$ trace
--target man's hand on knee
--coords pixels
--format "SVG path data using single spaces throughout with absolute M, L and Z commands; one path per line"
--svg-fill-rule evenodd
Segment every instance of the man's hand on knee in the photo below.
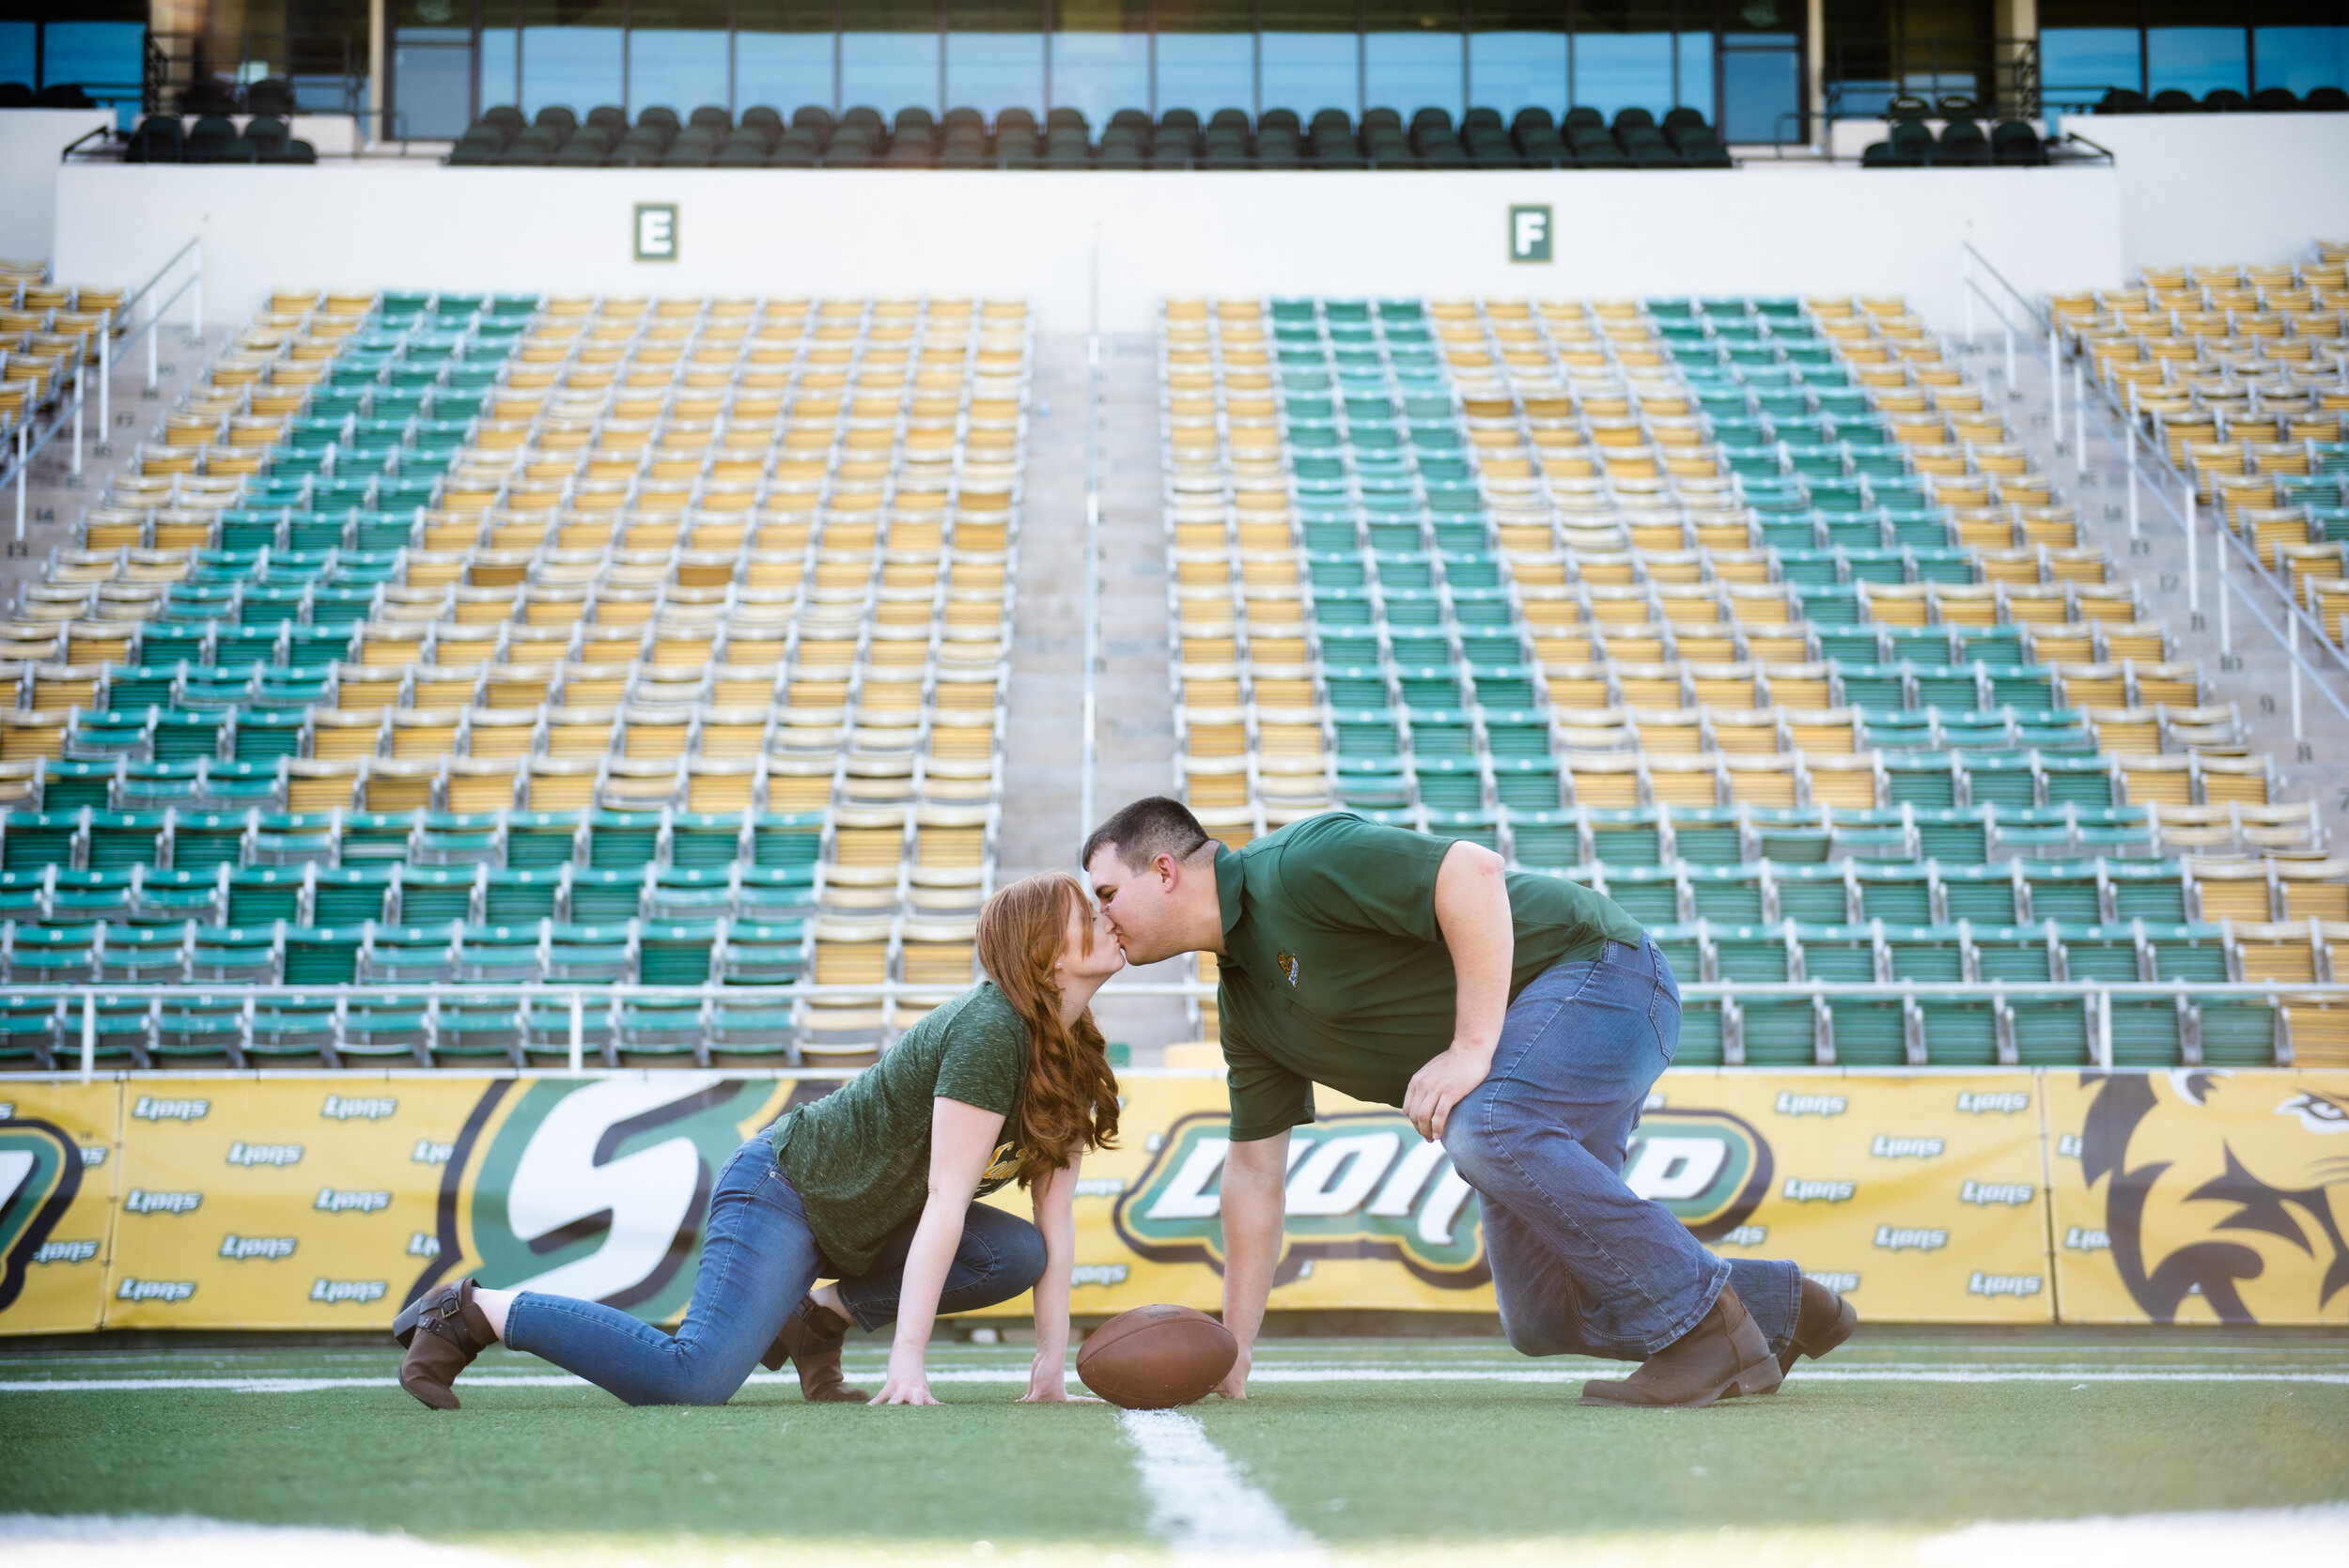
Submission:
M 1430 1060 L 1411 1078 L 1403 1105 L 1407 1115 L 1423 1139 L 1441 1141 L 1451 1110 L 1484 1080 L 1490 1071 L 1495 1047 L 1455 1040 L 1448 1049 Z

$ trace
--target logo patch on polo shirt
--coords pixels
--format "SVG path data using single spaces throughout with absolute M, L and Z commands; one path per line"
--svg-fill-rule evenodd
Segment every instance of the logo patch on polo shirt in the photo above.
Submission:
M 1300 967 L 1299 958 L 1285 950 L 1276 954 L 1276 963 L 1289 984 L 1294 988 L 1298 986 Z

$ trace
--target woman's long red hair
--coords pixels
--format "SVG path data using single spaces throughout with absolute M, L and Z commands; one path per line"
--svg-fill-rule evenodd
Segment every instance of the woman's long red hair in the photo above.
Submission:
M 979 915 L 976 949 L 981 965 L 1027 1026 L 1030 1043 L 1029 1063 L 1013 1135 L 1019 1155 L 1019 1182 L 1027 1187 L 1091 1149 L 1113 1146 L 1119 1121 L 1118 1085 L 1108 1062 L 1105 1042 L 1088 1008 L 1071 1027 L 1061 1018 L 1062 990 L 1053 968 L 1065 949 L 1072 915 L 1081 922 L 1091 952 L 1091 912 L 1082 885 L 1066 872 L 1029 877 L 994 893 Z

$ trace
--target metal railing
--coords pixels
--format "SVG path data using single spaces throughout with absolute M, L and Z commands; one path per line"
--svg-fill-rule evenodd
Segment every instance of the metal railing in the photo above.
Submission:
M 155 335 L 164 309 L 184 296 L 189 297 L 188 330 L 193 336 L 201 334 L 201 239 L 188 241 L 149 280 L 105 313 L 97 329 L 98 351 L 94 376 L 87 359 L 77 360 L 71 370 L 71 399 L 54 401 L 48 420 L 39 423 L 31 410 L 18 422 L 0 458 L 0 489 L 14 485 L 14 539 L 21 545 L 26 530 L 26 491 L 32 461 L 52 440 L 70 429 L 71 442 L 70 474 L 78 477 L 84 470 L 84 418 L 91 380 L 95 379 L 101 457 L 111 430 L 111 374 L 117 350 L 113 335 L 138 302 L 147 302 L 145 323 L 125 336 L 120 349 L 128 349 L 144 337 L 148 344 L 147 389 L 158 386 L 160 367 Z M 158 293 L 165 280 L 185 260 L 187 275 L 167 297 Z
M 2072 355 L 2071 442 L 2065 440 L 2064 352 L 2061 323 L 2021 293 L 1971 242 L 1962 242 L 1965 331 L 1969 347 L 1979 348 L 1974 304 L 1985 305 L 2003 331 L 2007 386 L 2019 397 L 2017 346 L 2047 369 L 2051 429 L 2057 454 L 2072 452 L 2077 473 L 2085 471 L 2091 431 L 2108 443 L 2125 472 L 2127 533 L 2132 540 L 2141 535 L 2144 494 L 2179 527 L 2185 547 L 2187 608 L 2194 629 L 2204 629 L 2201 572 L 2202 549 L 2199 497 L 2190 476 L 2179 473 L 2156 441 L 2087 370 L 2079 355 Z M 2344 722 L 2349 720 L 2349 704 L 2336 685 L 2349 686 L 2349 653 L 2326 636 L 2322 623 L 2260 559 L 2257 551 L 2226 526 L 2222 506 L 2211 545 L 2221 661 L 2236 661 L 2233 612 L 2238 605 L 2286 657 L 2292 735 L 2301 761 L 2308 761 L 2302 684 L 2305 676 Z M 2311 662 L 2300 650 L 2304 628 L 2329 669 Z M 2250 586 L 2264 586 L 2273 597 L 2278 616 L 2250 593 Z M 2007 296 L 2003 300 L 1985 289 L 1976 273 L 1986 275 Z M 2020 333 L 2010 306 L 2018 306 L 2024 320 Z
M 563 1071 L 613 1070 L 621 1056 L 651 1048 L 626 1041 L 622 1006 L 709 1013 L 717 1002 L 792 1009 L 791 1024 L 773 1028 L 761 1056 L 821 1033 L 819 1003 L 866 1007 L 944 1002 L 969 986 L 887 981 L 860 985 L 715 985 L 667 986 L 620 983 L 497 983 L 453 981 L 395 985 L 191 983 L 9 986 L 1 1001 L 21 1018 L 31 1004 L 52 997 L 64 1005 L 55 1021 L 78 1031 L 78 1063 L 40 1071 L 39 1076 L 95 1079 L 104 1021 L 121 1032 L 129 1003 L 139 1003 L 161 1030 L 163 1009 L 176 1001 L 190 1014 L 223 1018 L 236 1006 L 251 1030 L 259 1001 L 295 998 L 340 1023 L 374 1004 L 386 1013 L 422 1011 L 436 1017 L 443 1005 L 473 1009 L 510 1001 L 517 1012 L 512 1056 L 505 1064 L 475 1057 L 460 1070 L 492 1073 L 553 1070 L 552 1065 L 523 1067 L 521 1056 L 552 1054 L 524 1042 L 530 1032 L 521 1014 L 533 1003 L 567 1014 Z M 2316 981 L 2178 981 L 1687 982 L 1679 987 L 1684 1004 L 1719 1003 L 1727 1011 L 1763 1001 L 1807 1001 L 1828 1021 L 1820 1039 L 1831 1043 L 1833 1005 L 1899 1001 L 1906 1014 L 1928 1002 L 1984 1003 L 2009 1014 L 2017 1004 L 2087 1008 L 2089 1066 L 2113 1067 L 2113 1002 L 2171 1001 L 2181 1012 L 2214 1001 L 2251 1002 L 2280 1009 L 2274 1064 L 2289 1065 L 2292 1054 L 2281 1020 L 2294 1004 L 2349 1007 L 2349 984 Z M 1170 997 L 1205 1001 L 1217 992 L 1209 982 L 1112 982 L 1100 999 Z M 669 1048 L 659 1053 L 700 1068 L 731 1048 L 705 1032 L 694 1050 Z M 1972 1071 L 2030 1065 L 2004 1041 L 1995 1063 L 1939 1063 L 1939 1071 Z M 1827 1042 L 1809 1063 L 1768 1063 L 1769 1070 L 1849 1070 Z M 1900 1072 L 1937 1067 L 1912 1048 L 1907 1063 L 1864 1064 Z M 2182 1065 L 2198 1065 L 2201 1052 L 2181 1035 Z M 607 1044 L 589 1046 L 589 1017 L 599 1017 Z M 847 1050 L 884 1048 L 879 1029 L 870 1043 L 848 1042 Z M 426 1066 L 427 1049 L 414 1047 L 414 1066 L 443 1073 L 458 1069 Z M 364 1070 L 386 1070 L 388 1058 L 371 1052 Z M 1727 1048 L 1724 1031 L 1726 1065 L 1744 1066 L 1743 1052 Z M 128 1069 L 177 1075 L 186 1068 Z M 228 1071 L 252 1070 L 232 1060 Z

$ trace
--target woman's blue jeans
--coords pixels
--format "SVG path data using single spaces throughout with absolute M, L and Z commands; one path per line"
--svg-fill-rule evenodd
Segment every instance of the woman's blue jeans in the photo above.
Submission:
M 1443 1140 L 1459 1173 L 1479 1194 L 1483 1231 L 1504 1330 L 1515 1347 L 1527 1355 L 1576 1354 L 1641 1360 L 1688 1333 L 1709 1311 L 1724 1284 L 1732 1285 L 1776 1352 L 1791 1339 L 1799 1305 L 1800 1274 L 1792 1261 L 1724 1261 L 1711 1252 L 1662 1204 L 1636 1196 L 1622 1180 L 1627 1143 L 1652 1086 L 1677 1050 L 1681 1000 L 1669 962 L 1650 939 L 1637 947 L 1610 941 L 1600 960 L 1559 964 L 1534 979 L 1510 1006 L 1488 1077 L 1450 1110 Z
M 801 1201 L 779 1167 L 771 1144 L 761 1135 L 743 1144 L 728 1160 L 712 1189 L 700 1263 L 688 1312 L 675 1336 L 602 1303 L 524 1291 L 511 1303 L 505 1342 L 584 1377 L 631 1405 L 723 1405 L 742 1385 L 790 1313 L 818 1278 L 831 1271 L 811 1233 Z M 1034 1225 L 1003 1210 L 972 1203 L 938 1306 L 941 1314 L 970 1311 L 1009 1299 L 1031 1288 L 1045 1269 L 1045 1244 Z M 891 1234 L 870 1270 L 838 1281 L 841 1297 L 859 1326 L 870 1329 L 895 1318 L 905 1264 L 917 1222 L 910 1219 Z

